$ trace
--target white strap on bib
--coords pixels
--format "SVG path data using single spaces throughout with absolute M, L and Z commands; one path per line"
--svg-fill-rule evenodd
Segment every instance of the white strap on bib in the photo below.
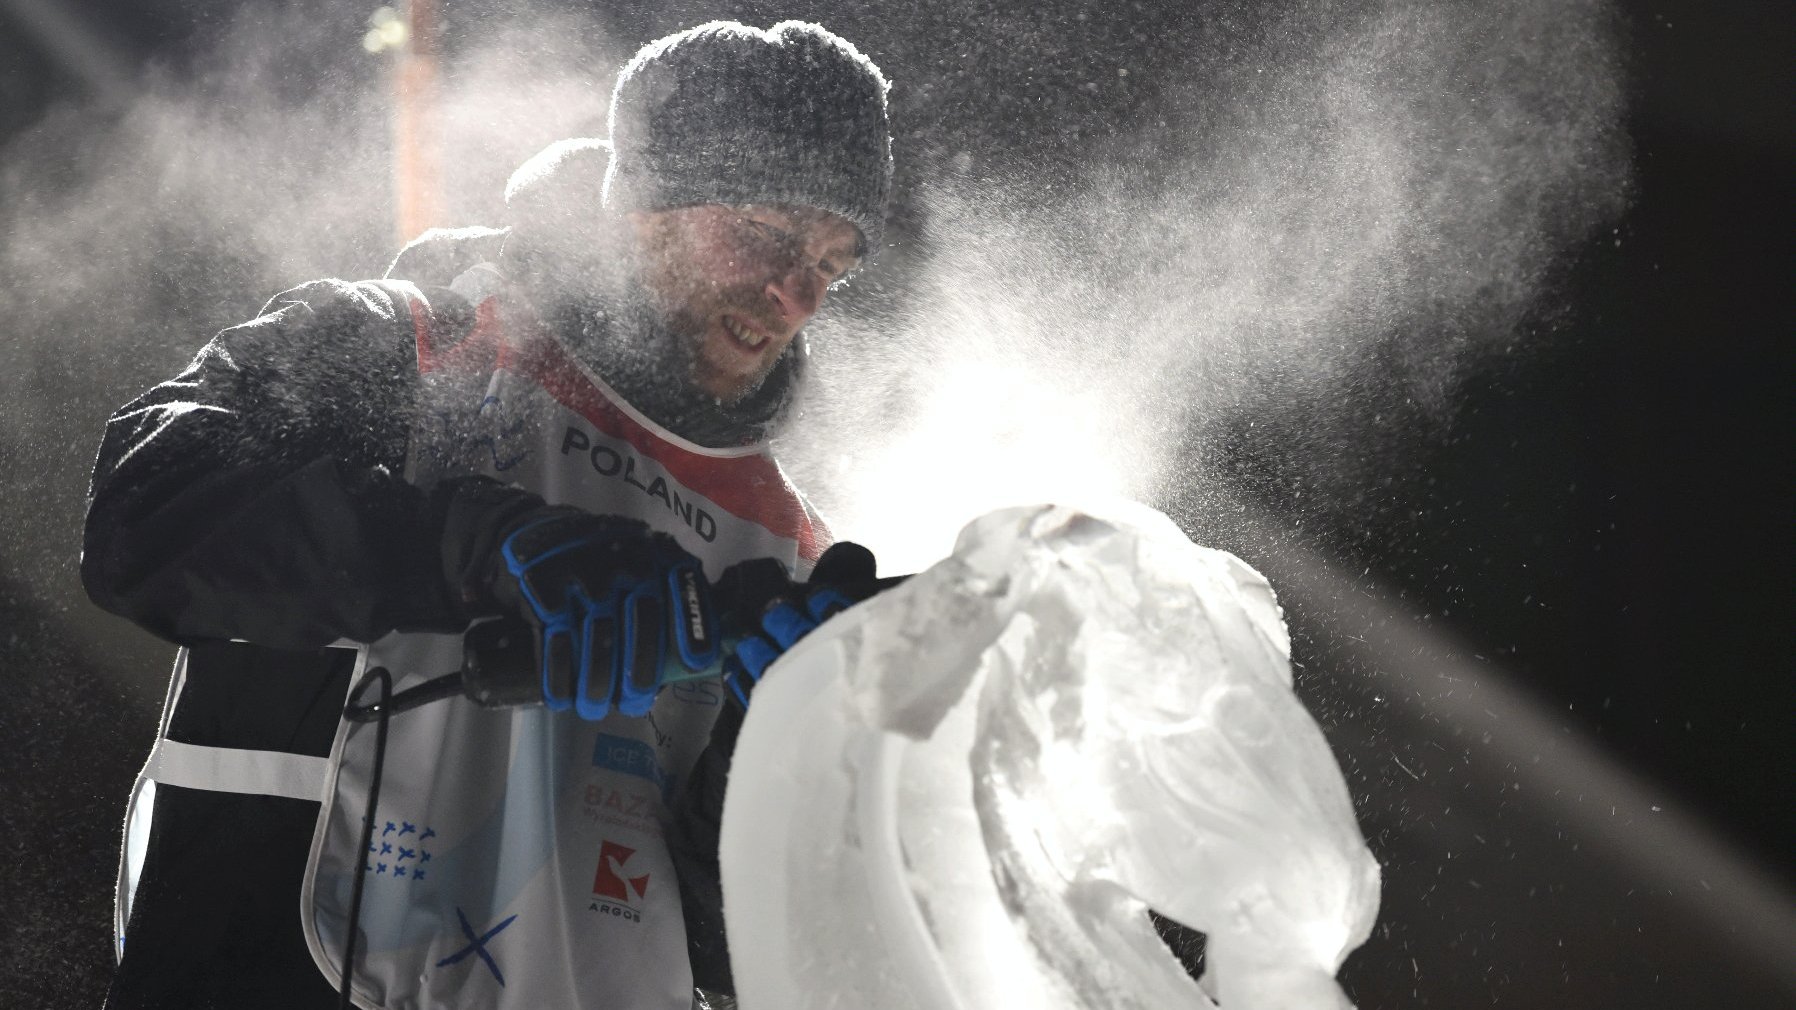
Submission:
M 327 758 L 279 752 L 212 747 L 189 744 L 163 738 L 157 742 L 144 771 L 144 777 L 163 785 L 254 795 L 268 795 L 315 801 L 321 800 L 329 767 Z

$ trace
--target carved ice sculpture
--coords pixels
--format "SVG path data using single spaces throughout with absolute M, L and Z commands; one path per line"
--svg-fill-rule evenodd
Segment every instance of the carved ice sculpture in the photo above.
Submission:
M 778 663 L 758 690 L 740 738 L 723 821 L 722 858 L 726 919 L 743 1008 L 1207 1007 L 1213 995 L 1228 1010 L 1349 1007 L 1333 976 L 1345 957 L 1367 937 L 1377 912 L 1379 871 L 1358 830 L 1344 781 L 1320 732 L 1291 691 L 1288 635 L 1268 583 L 1235 556 L 1191 544 L 1164 515 L 1135 505 L 1098 516 L 1055 506 L 1003 510 L 968 525 L 950 558 L 823 626 Z M 1148 907 L 1208 934 L 1206 993 L 1186 976 L 1152 931 Z

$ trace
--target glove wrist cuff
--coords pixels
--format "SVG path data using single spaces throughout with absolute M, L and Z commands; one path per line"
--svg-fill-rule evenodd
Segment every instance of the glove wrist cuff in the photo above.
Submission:
M 524 519 L 548 507 L 540 496 L 486 477 L 465 477 L 439 483 L 432 491 L 432 504 L 441 517 L 442 578 L 465 619 L 501 614 L 505 609 L 495 591 L 500 579 L 508 578 L 499 549 L 506 535 Z

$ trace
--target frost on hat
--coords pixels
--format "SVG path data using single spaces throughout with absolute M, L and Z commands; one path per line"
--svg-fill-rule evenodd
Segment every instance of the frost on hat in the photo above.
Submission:
M 699 203 L 803 205 L 833 212 L 858 226 L 869 250 L 878 246 L 893 180 L 886 98 L 889 85 L 877 67 L 848 42 L 814 24 L 788 20 L 764 31 L 735 22 L 716 20 L 646 45 L 621 71 L 611 98 L 610 125 L 613 154 L 605 180 L 604 203 L 622 209 L 655 209 Z
M 594 208 L 600 204 L 610 148 L 608 141 L 597 138 L 569 138 L 552 143 L 527 160 L 512 173 L 503 192 L 509 223 L 527 227 L 550 226 L 570 228 L 591 218 Z

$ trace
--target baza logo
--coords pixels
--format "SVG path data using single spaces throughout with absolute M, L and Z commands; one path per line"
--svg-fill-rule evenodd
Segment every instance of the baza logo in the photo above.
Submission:
M 631 877 L 626 866 L 637 850 L 605 839 L 601 845 L 600 855 L 593 885 L 593 896 L 618 904 L 595 902 L 590 906 L 590 910 L 602 911 L 629 921 L 640 922 L 640 914 L 634 907 L 644 897 L 651 876 L 647 873 Z

